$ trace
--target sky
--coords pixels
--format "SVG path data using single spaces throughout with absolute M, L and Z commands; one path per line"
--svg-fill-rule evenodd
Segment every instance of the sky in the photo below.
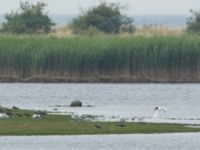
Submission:
M 190 14 L 189 11 L 190 9 L 199 10 L 200 8 L 200 0 L 106 0 L 106 2 L 110 2 L 119 3 L 127 7 L 126 11 L 123 12 L 129 15 L 186 15 Z M 96 5 L 99 4 L 100 0 L 27 0 L 33 3 L 35 3 L 39 1 L 45 2 L 48 6 L 47 5 L 46 10 L 48 10 L 49 14 L 68 14 L 72 15 L 79 14 L 80 12 L 80 8 L 82 8 L 86 9 Z M 19 6 L 19 2 L 24 0 L 0 0 L 0 14 L 5 14 L 11 11 L 12 10 L 16 10 Z

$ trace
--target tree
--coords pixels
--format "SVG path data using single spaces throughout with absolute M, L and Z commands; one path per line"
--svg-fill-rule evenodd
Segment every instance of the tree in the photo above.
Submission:
M 92 28 L 94 29 L 95 28 L 100 31 L 107 33 L 117 33 L 121 31 L 132 32 L 134 31 L 133 19 L 126 16 L 127 15 L 122 15 L 120 11 L 121 9 L 119 5 L 119 4 L 112 3 L 114 4 L 109 4 L 105 2 L 103 2 L 98 5 L 98 6 L 91 8 L 84 12 L 78 17 L 73 19 L 73 20 L 70 26 L 74 33 L 82 33 L 87 30 Z
M 188 19 L 187 24 L 187 31 L 189 32 L 193 32 L 200 33 L 200 11 L 198 11 L 190 10 L 190 12 L 194 15 Z
M 28 34 L 37 33 L 48 33 L 54 24 L 50 19 L 47 14 L 47 12 L 44 12 L 44 8 L 46 5 L 46 4 L 42 2 L 38 2 L 37 4 L 31 4 L 27 1 L 25 2 L 20 2 L 20 6 L 19 10 L 15 11 L 11 11 L 11 13 L 5 15 L 6 23 L 3 23 L 2 30 L 5 32 L 19 34 L 24 33 Z

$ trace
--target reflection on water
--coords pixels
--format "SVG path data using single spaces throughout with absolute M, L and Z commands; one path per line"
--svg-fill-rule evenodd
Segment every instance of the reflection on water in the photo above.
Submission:
M 170 150 L 198 150 L 200 143 L 200 133 L 183 133 L 181 134 L 152 134 L 146 135 L 142 134 L 128 135 L 97 135 L 71 136 L 29 136 L 9 137 L 11 136 L 4 137 L 0 137 L 1 150 L 67 150 L 65 149 L 74 150 L 123 150 L 121 149 L 128 150 Z
M 162 106 L 167 108 L 167 112 L 162 116 L 166 121 L 175 122 L 177 120 L 184 123 L 186 120 L 193 123 L 200 122 L 200 108 L 200 84 L 42 84 L 0 83 L 0 105 L 10 107 L 14 105 L 18 107 L 25 108 L 37 109 L 56 110 L 63 112 L 73 112 L 79 114 L 83 114 L 102 115 L 110 117 L 115 116 L 119 118 L 126 117 L 132 118 L 137 117 L 147 118 L 152 117 L 154 108 L 157 106 Z M 90 105 L 95 107 L 71 108 L 66 106 L 70 104 L 70 102 L 77 99 L 81 100 L 85 106 Z M 158 118 L 157 121 L 161 121 Z

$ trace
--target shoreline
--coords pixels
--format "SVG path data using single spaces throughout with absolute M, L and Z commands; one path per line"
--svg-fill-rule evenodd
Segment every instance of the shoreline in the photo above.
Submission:
M 44 113 L 41 111 L 28 110 L 24 110 L 14 107 L 12 109 L 1 107 L 1 113 L 9 114 L 9 118 L 4 119 L 0 118 L 0 136 L 15 136 L 19 135 L 23 136 L 24 135 L 28 136 L 37 135 L 99 135 L 122 134 L 138 134 L 173 133 L 189 133 L 200 132 L 200 127 L 195 128 L 191 127 L 181 124 L 157 123 L 132 122 L 105 122 L 93 121 L 85 120 L 81 118 L 77 119 L 72 118 L 70 115 L 55 115 Z M 34 114 L 39 112 L 45 114 L 41 118 L 37 119 L 32 118 Z M 90 118 L 91 120 L 91 115 Z
M 0 83 L 164 83 L 184 83 L 200 83 L 200 80 L 188 79 L 177 79 L 179 80 L 170 79 L 146 78 L 128 77 L 96 77 L 98 78 L 92 77 L 53 77 L 37 76 L 25 78 L 23 79 L 16 77 L 9 76 L 5 77 L 0 76 Z

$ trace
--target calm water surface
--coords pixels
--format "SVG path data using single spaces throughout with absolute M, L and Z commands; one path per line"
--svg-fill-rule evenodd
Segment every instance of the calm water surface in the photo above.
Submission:
M 184 122 L 186 120 L 192 123 L 200 123 L 200 84 L 38 84 L 6 83 L 0 83 L 0 105 L 10 107 L 14 105 L 23 108 L 54 110 L 55 108 L 59 111 L 98 115 L 128 117 L 151 117 L 154 109 L 157 106 L 162 106 L 167 108 L 167 112 L 162 119 L 171 118 L 171 122 L 173 122 L 179 120 L 178 122 Z M 95 107 L 91 107 L 73 108 L 67 107 L 70 103 L 72 101 L 77 99 L 82 101 L 84 106 L 91 105 Z M 168 119 L 167 122 L 170 122 L 170 120 Z
M 0 137 L 1 150 L 67 150 L 65 149 L 72 150 L 135 150 L 133 149 L 140 150 L 199 150 L 200 140 L 200 134 L 192 133 L 183 133 L 181 134 L 152 134 L 146 135 L 142 134 L 128 135 L 94 135 L 86 136 L 88 135 L 82 136 L 33 136 L 29 137 L 25 136 L 13 137 L 7 136 L 9 137 Z
M 125 117 L 146 117 L 145 121 L 155 122 L 190 123 L 200 124 L 200 84 L 28 84 L 14 83 L 16 84 L 0 83 L 0 105 L 10 107 L 14 105 L 21 108 L 36 109 L 44 109 L 52 111 L 52 110 L 57 109 L 61 112 L 66 112 L 81 113 L 97 115 Z M 64 150 L 68 149 L 73 150 L 101 150 L 99 149 L 108 150 L 131 150 L 135 149 L 140 150 L 147 150 L 151 149 L 156 150 L 189 150 L 199 150 L 200 140 L 200 133 L 183 133 L 181 134 L 152 134 L 146 135 L 142 134 L 128 135 L 115 135 L 73 136 L 4 136 L 0 137 L 0 150 L 56 150 L 54 149 Z M 167 112 L 163 117 L 153 121 L 150 117 L 152 116 L 153 110 L 156 106 L 162 106 L 167 108 Z M 70 108 L 69 106 L 70 102 L 77 99 L 81 100 L 85 106 L 90 105 L 95 107 Z

